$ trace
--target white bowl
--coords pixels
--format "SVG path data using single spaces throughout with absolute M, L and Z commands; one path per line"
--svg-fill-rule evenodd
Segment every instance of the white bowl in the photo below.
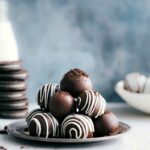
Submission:
M 120 81 L 116 84 L 115 89 L 115 90 L 121 98 L 125 101 L 130 105 L 136 109 L 142 111 L 142 112 L 150 114 L 150 94 L 140 93 L 136 93 L 128 91 L 125 89 L 124 88 L 124 82 L 122 81 Z

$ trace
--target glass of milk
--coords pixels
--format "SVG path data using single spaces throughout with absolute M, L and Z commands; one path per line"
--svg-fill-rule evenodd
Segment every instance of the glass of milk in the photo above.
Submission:
M 19 57 L 17 45 L 13 30 L 11 24 L 10 20 L 9 19 L 7 14 L 8 10 L 7 0 L 0 0 L 0 62 L 12 61 L 16 61 L 19 60 Z

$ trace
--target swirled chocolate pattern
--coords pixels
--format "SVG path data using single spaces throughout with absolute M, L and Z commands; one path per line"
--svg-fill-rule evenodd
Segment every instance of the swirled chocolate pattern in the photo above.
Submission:
M 53 114 L 47 113 L 39 113 L 41 112 L 37 113 L 30 118 L 28 124 L 28 129 L 31 136 L 46 137 L 44 138 L 53 137 L 57 137 L 59 133 L 59 129 L 58 128 L 59 124 L 57 120 L 51 115 Z
M 69 138 L 81 139 L 82 138 L 88 138 L 93 137 L 94 127 L 92 120 L 87 116 L 79 114 L 72 114 L 74 115 L 70 115 L 66 117 L 62 123 L 61 128 L 61 133 L 62 137 Z
M 93 92 L 92 90 L 85 90 L 85 92 L 84 90 L 76 100 L 75 98 L 75 100 L 77 104 L 77 106 L 80 112 L 82 112 L 91 117 L 97 118 L 97 117 L 102 115 L 104 113 L 106 105 L 106 101 L 105 100 L 101 95 L 101 94 L 97 92 Z
M 59 85 L 54 83 L 55 84 L 46 84 L 41 87 L 38 92 L 37 97 L 37 101 L 39 106 L 43 109 L 47 109 L 48 103 L 48 102 L 50 99 L 54 94 L 55 93 L 58 91 L 59 91 Z

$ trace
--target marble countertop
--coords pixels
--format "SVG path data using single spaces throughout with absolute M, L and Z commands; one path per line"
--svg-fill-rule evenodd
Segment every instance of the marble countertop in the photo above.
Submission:
M 18 139 L 6 134 L 7 135 L 0 134 L 0 150 L 2 150 L 1 146 L 5 147 L 8 150 L 18 150 L 23 149 L 32 150 L 52 149 L 52 150 L 57 149 L 82 149 L 91 150 L 89 149 L 96 150 L 96 149 L 103 150 L 142 150 L 146 148 L 146 149 L 150 147 L 150 115 L 147 115 L 140 112 L 123 103 L 109 103 L 109 108 L 116 114 L 120 121 L 124 122 L 130 125 L 131 126 L 131 130 L 124 136 L 119 138 L 119 139 L 108 141 L 90 144 L 73 144 L 75 145 L 67 144 L 64 145 L 60 144 L 55 144 L 41 143 L 26 141 Z M 13 122 L 15 120 L 0 119 L 0 125 L 1 127 L 6 125 L 9 123 Z M 30 106 L 30 110 L 33 109 L 37 105 L 31 104 Z

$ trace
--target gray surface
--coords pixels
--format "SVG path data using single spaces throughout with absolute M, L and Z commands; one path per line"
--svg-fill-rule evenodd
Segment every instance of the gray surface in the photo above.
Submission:
M 149 51 L 150 44 L 149 40 L 150 36 L 149 28 L 150 24 L 150 0 L 143 1 L 137 0 L 136 2 L 132 0 L 110 0 L 112 1 L 104 0 L 45 0 L 10 0 L 10 16 L 17 39 L 21 57 L 24 62 L 24 66 L 29 70 L 29 87 L 28 91 L 31 102 L 35 100 L 37 89 L 43 84 L 47 82 L 59 82 L 63 74 L 70 68 L 79 67 L 89 73 L 93 81 L 94 88 L 102 93 L 108 101 L 121 101 L 115 93 L 113 89 L 116 82 L 124 77 L 126 73 L 134 71 L 139 71 L 149 75 L 150 61 L 149 57 L 150 55 L 150 49 Z

